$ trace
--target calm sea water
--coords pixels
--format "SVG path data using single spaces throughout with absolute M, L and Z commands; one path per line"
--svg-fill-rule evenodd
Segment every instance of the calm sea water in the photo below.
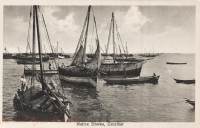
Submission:
M 195 122 L 195 109 L 190 105 L 184 102 L 183 96 L 184 97 L 194 100 L 195 98 L 195 84 L 186 85 L 188 84 L 179 84 L 174 81 L 173 78 L 177 78 L 190 79 L 195 78 L 195 54 L 162 54 L 144 64 L 141 72 L 141 76 L 151 75 L 154 73 L 161 76 L 157 85 L 147 84 L 121 85 L 110 85 L 106 84 L 104 80 L 99 80 L 98 86 L 94 89 L 81 88 L 71 85 L 65 83 L 61 83 L 65 86 L 64 89 L 65 95 L 71 100 L 72 104 L 70 109 L 72 120 L 86 122 L 98 121 L 101 122 L 111 121 L 134 122 Z M 3 121 L 13 121 L 19 114 L 28 117 L 30 115 L 25 112 L 18 112 L 14 110 L 13 105 L 13 99 L 17 89 L 20 88 L 20 77 L 23 72 L 23 65 L 17 65 L 13 59 L 3 60 Z M 187 62 L 187 65 L 167 65 L 166 63 L 167 61 L 174 62 Z M 65 63 L 66 65 L 70 63 L 71 59 L 64 59 L 59 61 L 59 63 Z

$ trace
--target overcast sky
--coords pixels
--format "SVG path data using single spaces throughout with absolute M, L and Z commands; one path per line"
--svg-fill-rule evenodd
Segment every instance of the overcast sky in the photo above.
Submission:
M 111 17 L 112 12 L 114 12 L 116 21 L 123 44 L 127 42 L 129 53 L 151 52 L 186 53 L 195 53 L 195 23 L 196 19 L 195 6 L 93 6 L 94 14 L 96 18 L 98 34 L 101 47 L 105 50 L 105 46 L 107 43 Z M 41 6 L 42 11 L 44 16 L 48 31 L 53 46 L 56 46 L 57 41 L 65 53 L 72 53 L 74 52 L 80 36 L 83 26 L 84 21 L 86 16 L 88 6 Z M 3 20 L 4 29 L 3 33 L 4 41 L 3 46 L 6 47 L 9 52 L 17 52 L 17 47 L 19 47 L 25 52 L 27 41 L 29 21 L 30 6 L 4 6 L 4 22 Z M 91 36 L 92 35 L 93 21 L 92 17 L 93 13 L 91 11 L 91 17 L 89 29 L 88 44 L 93 45 L 95 44 L 94 39 L 95 35 Z M 109 52 L 112 52 L 112 42 L 109 47 Z M 88 53 L 90 51 L 89 46 L 87 48 Z M 115 39 L 118 44 L 117 36 Z M 45 39 L 43 39 L 45 43 Z

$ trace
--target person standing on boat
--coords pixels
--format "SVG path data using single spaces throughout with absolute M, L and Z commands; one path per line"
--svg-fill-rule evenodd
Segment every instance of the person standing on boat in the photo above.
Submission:
M 26 80 L 24 76 L 21 76 L 20 82 L 21 80 L 21 90 L 24 91 L 25 91 L 26 87 Z
M 61 66 L 63 69 L 65 66 L 63 62 Z
M 49 70 L 51 70 L 51 63 L 49 61 Z

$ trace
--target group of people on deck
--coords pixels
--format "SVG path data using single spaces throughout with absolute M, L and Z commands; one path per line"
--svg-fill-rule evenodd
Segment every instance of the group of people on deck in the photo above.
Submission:
M 49 70 L 53 69 L 51 67 L 51 63 L 49 63 L 48 68 L 49 66 Z M 65 67 L 65 65 L 66 64 L 62 63 L 61 67 Z

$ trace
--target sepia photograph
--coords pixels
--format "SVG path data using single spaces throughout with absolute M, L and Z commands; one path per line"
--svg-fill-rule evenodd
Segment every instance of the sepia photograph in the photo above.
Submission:
M 101 122 L 116 122 L 109 125 L 118 126 L 122 126 L 127 122 L 195 122 L 195 76 L 196 54 L 195 50 L 196 34 L 196 5 L 179 6 L 171 5 L 92 5 L 3 5 L 3 73 L 2 78 L 3 82 L 2 91 L 2 122 L 78 122 L 76 126 L 88 126 L 88 122 L 92 122 L 92 125 L 97 126 L 106 125 Z

